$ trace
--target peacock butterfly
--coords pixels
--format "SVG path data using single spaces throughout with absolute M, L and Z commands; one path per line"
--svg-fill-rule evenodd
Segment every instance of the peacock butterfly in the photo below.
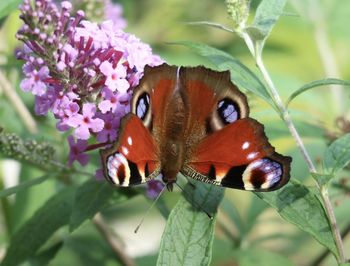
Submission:
M 179 172 L 188 177 L 207 183 L 220 186 L 245 190 L 258 191 L 271 191 L 279 188 L 286 184 L 290 177 L 290 168 L 291 158 L 275 152 L 265 136 L 263 125 L 249 117 L 249 109 L 246 96 L 231 82 L 229 71 L 221 72 L 214 71 L 201 66 L 195 67 L 178 67 L 165 64 L 155 67 L 146 67 L 139 85 L 135 88 L 131 103 L 131 113 L 127 114 L 122 120 L 118 141 L 109 148 L 101 151 L 104 176 L 113 184 L 125 187 L 144 183 L 160 175 L 171 192 Z

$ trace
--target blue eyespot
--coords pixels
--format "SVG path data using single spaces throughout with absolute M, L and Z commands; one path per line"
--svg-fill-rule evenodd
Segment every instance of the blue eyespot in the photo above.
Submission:
M 142 94 L 141 94 L 137 101 L 136 106 L 136 115 L 142 120 L 144 120 L 148 112 L 150 103 L 150 99 L 149 95 L 145 92 Z
M 219 102 L 218 105 L 217 111 L 220 118 L 224 124 L 229 124 L 234 122 L 240 118 L 239 115 L 239 111 L 238 106 L 233 100 L 228 98 L 225 98 Z

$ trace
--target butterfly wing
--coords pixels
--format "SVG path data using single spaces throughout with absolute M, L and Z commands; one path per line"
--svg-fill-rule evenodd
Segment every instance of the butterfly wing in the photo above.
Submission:
M 104 175 L 109 181 L 116 185 L 127 187 L 128 186 L 144 183 L 151 179 L 155 178 L 159 173 L 159 152 L 151 134 L 138 117 L 134 114 L 130 113 L 123 118 L 118 141 L 110 148 L 101 151 L 101 155 Z
M 169 108 L 169 104 L 168 100 L 176 87 L 177 68 L 166 64 L 154 67 L 146 66 L 144 71 L 144 75 L 139 84 L 133 93 L 133 97 L 131 103 L 131 112 L 137 115 L 143 122 L 145 126 L 151 131 L 158 143 L 160 142 L 160 137 L 162 135 L 162 130 L 167 116 L 167 112 Z M 149 105 L 147 106 L 143 106 L 143 102 Z
M 197 67 L 185 67 L 180 69 L 180 74 L 181 86 L 187 111 L 187 121 L 186 136 L 189 138 L 194 135 L 207 135 L 222 128 L 233 120 L 237 120 L 243 118 L 248 117 L 249 113 L 249 109 L 246 97 L 231 81 L 229 71 L 221 72 L 214 71 L 201 66 Z M 225 115 L 221 110 L 229 105 L 232 111 L 226 118 Z M 216 107 L 221 103 L 221 109 Z
M 226 187 L 248 190 L 263 191 L 268 191 L 276 189 L 284 185 L 289 179 L 290 166 L 291 158 L 283 156 L 277 153 L 267 140 L 262 125 L 253 119 L 249 118 L 249 109 L 246 97 L 231 81 L 229 72 L 218 72 L 202 67 L 186 68 L 180 70 L 181 85 L 186 102 L 188 119 L 185 131 L 185 138 L 187 142 L 188 155 L 181 173 L 201 181 Z
M 270 144 L 267 139 L 264 132 L 263 126 L 255 120 L 250 118 L 244 118 L 236 121 L 213 133 L 202 140 L 193 150 L 191 159 L 183 169 L 182 173 L 193 178 L 204 182 L 227 187 L 246 190 L 263 191 L 269 191 L 277 189 L 288 182 L 290 175 L 290 166 L 291 158 L 278 154 Z

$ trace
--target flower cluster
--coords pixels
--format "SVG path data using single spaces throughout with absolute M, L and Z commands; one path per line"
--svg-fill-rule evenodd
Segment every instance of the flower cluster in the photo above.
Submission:
M 57 120 L 57 129 L 61 131 L 72 130 L 72 136 L 68 137 L 71 150 L 69 164 L 76 160 L 83 164 L 88 163 L 88 158 L 84 151 L 89 150 L 88 141 L 102 144 L 114 141 L 117 137 L 120 120 L 130 109 L 129 102 L 133 89 L 138 83 L 143 74 L 143 70 L 146 64 L 153 66 L 161 63 L 161 58 L 152 54 L 151 48 L 132 35 L 126 33 L 120 28 L 126 25 L 122 23 L 115 24 L 111 21 L 105 21 L 99 24 L 84 20 L 84 11 L 78 11 L 72 15 L 72 5 L 66 1 L 62 2 L 60 9 L 50 0 L 36 0 L 32 6 L 30 0 L 25 0 L 20 8 L 24 24 L 17 34 L 17 38 L 24 42 L 24 48 L 18 54 L 18 58 L 23 59 L 25 63 L 23 69 L 25 76 L 20 85 L 22 89 L 35 95 L 35 112 L 39 115 L 47 115 L 50 111 Z

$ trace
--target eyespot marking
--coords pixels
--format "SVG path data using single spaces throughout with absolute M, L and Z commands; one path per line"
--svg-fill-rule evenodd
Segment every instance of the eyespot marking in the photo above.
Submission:
M 225 124 L 229 124 L 234 122 L 240 118 L 239 109 L 237 105 L 232 99 L 228 98 L 225 98 L 220 101 L 219 100 L 217 111 L 218 115 L 223 123 Z
M 263 189 L 267 189 L 272 187 L 280 181 L 282 177 L 283 173 L 282 169 L 282 165 L 268 158 L 264 158 L 251 162 L 246 169 L 243 174 L 243 181 L 245 190 Z
M 150 101 L 150 97 L 149 97 L 148 93 L 145 92 L 141 94 L 137 100 L 136 105 L 136 114 L 141 120 L 145 120 L 147 114 L 149 110 Z
M 130 177 L 130 171 L 129 167 L 128 162 L 125 156 L 120 153 L 115 153 L 115 154 L 108 157 L 107 162 L 107 168 L 108 176 L 111 182 L 117 185 L 124 186 L 128 186 Z

